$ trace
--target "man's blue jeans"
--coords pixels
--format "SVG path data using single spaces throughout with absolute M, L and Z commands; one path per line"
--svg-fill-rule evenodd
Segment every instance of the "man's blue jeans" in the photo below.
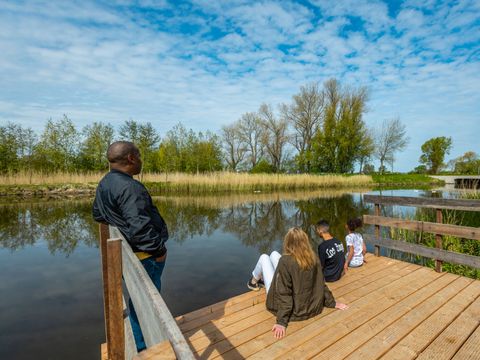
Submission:
M 141 262 L 156 288 L 157 288 L 160 293 L 161 290 L 161 276 L 165 266 L 165 260 L 161 262 L 157 262 L 154 257 L 150 257 L 145 259 L 141 260 Z M 146 345 L 143 336 L 139 323 L 137 315 L 133 306 L 133 303 L 129 299 L 129 303 L 130 321 L 138 352 L 146 349 Z

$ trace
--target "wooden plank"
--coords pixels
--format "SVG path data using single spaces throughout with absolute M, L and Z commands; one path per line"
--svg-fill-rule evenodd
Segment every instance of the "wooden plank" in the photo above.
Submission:
M 233 322 L 228 326 L 221 328 L 220 327 L 215 331 L 211 331 L 210 334 L 198 336 L 197 334 L 194 339 L 190 338 L 192 348 L 194 348 L 197 353 L 203 351 L 208 353 L 207 347 L 211 349 L 215 348 L 215 343 L 219 342 L 225 339 L 224 344 L 220 344 L 217 348 L 229 349 L 228 346 L 229 337 L 245 330 L 248 332 L 252 329 L 257 333 L 261 333 L 262 329 L 266 329 L 267 334 L 274 322 L 275 317 L 268 312 L 262 306 L 262 311 L 238 322 Z M 397 279 L 404 275 L 406 275 L 408 270 L 404 270 L 394 274 L 390 274 L 391 278 L 385 277 L 385 284 L 389 283 L 392 279 Z M 338 290 L 334 292 L 335 297 L 342 296 L 351 289 L 345 289 L 343 292 Z M 379 287 L 376 283 L 368 289 L 367 292 L 371 292 Z M 352 301 L 358 297 L 353 294 L 345 297 Z M 295 327 L 292 322 L 289 326 L 289 332 L 293 331 L 291 326 Z M 366 288 L 359 283 L 358 288 Z M 267 323 L 263 321 L 268 320 Z M 272 338 L 268 340 L 274 340 Z
M 449 286 L 444 288 L 436 294 L 417 306 L 394 323 L 377 334 L 368 341 L 358 348 L 344 359 L 377 359 L 389 350 L 393 346 L 397 343 L 438 309 L 446 302 L 453 298 L 456 294 L 471 283 L 471 279 L 464 278 L 460 277 Z
M 476 360 L 480 359 L 480 327 L 479 326 L 463 345 L 453 358 L 453 360 Z
M 460 292 L 452 299 L 445 304 L 406 336 L 386 353 L 381 360 L 393 360 L 414 359 L 462 312 L 477 298 L 480 293 L 480 281 L 474 281 Z
M 370 215 L 363 215 L 363 222 L 366 224 L 376 225 L 376 224 L 384 226 L 398 228 L 415 231 L 454 236 L 462 238 L 480 240 L 480 229 L 475 227 L 470 227 L 447 224 L 403 219 Z
M 405 298 L 431 283 L 441 275 L 423 267 L 418 270 L 391 283 L 378 291 L 369 293 L 357 301 L 350 304 L 350 308 L 345 311 L 336 313 L 332 316 L 305 328 L 282 341 L 277 342 L 254 357 L 265 359 L 268 357 L 268 353 L 272 353 L 277 357 L 284 359 L 291 359 L 308 358 L 317 354 L 326 347 L 332 344 L 339 339 L 355 330 L 355 329 Z
M 417 268 L 419 269 L 392 282 L 382 288 L 371 291 L 365 296 L 358 299 L 350 298 L 351 293 L 337 299 L 348 304 L 350 308 L 345 311 L 326 309 L 317 317 L 301 322 L 293 322 L 289 324 L 286 338 L 276 342 L 270 331 L 273 324 L 270 320 L 263 334 L 258 334 L 256 327 L 250 331 L 250 338 L 255 340 L 236 345 L 235 341 L 236 348 L 232 353 L 238 353 L 242 357 L 252 356 L 261 351 L 266 358 L 285 357 L 284 353 L 296 348 L 322 332 L 343 329 L 348 332 L 348 325 L 351 319 L 362 317 L 366 309 L 370 308 L 374 311 L 380 312 L 434 279 L 440 275 L 426 268 Z M 293 359 L 306 358 L 302 350 L 289 357 Z M 372 308 L 371 303 L 377 300 L 376 306 Z M 222 356 L 231 357 L 227 353 Z M 232 342 L 233 337 L 227 339 Z M 268 351 L 264 351 L 268 347 Z
M 137 355 L 137 349 L 129 316 L 126 315 L 128 312 L 125 300 L 125 299 L 122 295 L 122 300 L 124 319 L 125 346 L 125 359 L 131 359 L 135 356 Z
M 107 251 L 107 275 L 108 307 L 107 311 L 108 315 L 108 332 L 110 335 L 110 341 L 108 344 L 108 360 L 124 360 L 125 356 L 125 339 L 124 332 L 123 311 L 122 276 L 122 258 L 121 239 L 108 239 L 106 247 Z
M 365 241 L 372 244 L 377 244 L 392 249 L 429 258 L 436 259 L 457 264 L 464 265 L 476 268 L 480 268 L 480 257 L 465 254 L 450 252 L 445 250 L 427 247 L 420 245 L 397 240 L 383 238 L 379 239 L 365 233 L 364 238 Z
M 173 360 L 177 359 L 171 343 L 167 340 L 164 341 L 145 350 L 141 352 L 132 359 L 134 360 Z
M 385 261 L 379 261 L 378 270 L 383 270 L 371 274 L 366 271 L 360 271 L 356 272 L 352 271 L 349 275 L 336 282 L 328 284 L 329 288 L 334 292 L 335 296 L 341 296 L 349 292 L 354 291 L 359 288 L 365 288 L 365 286 L 381 277 L 382 279 L 390 274 L 408 266 L 408 263 L 394 261 L 390 262 L 387 257 Z M 240 311 L 226 315 L 217 319 L 213 319 L 192 330 L 184 332 L 186 338 L 191 341 L 216 331 L 222 331 L 226 327 L 237 323 L 250 316 L 257 314 L 265 310 L 265 304 L 262 302 Z M 373 269 L 370 261 L 363 269 L 359 268 L 354 270 L 358 270 Z M 343 287 L 342 280 L 349 280 L 355 279 L 354 283 L 348 282 Z M 387 263 L 395 264 L 389 269 L 385 267 Z M 362 277 L 363 273 L 370 274 L 366 277 Z M 265 299 L 265 294 L 263 298 Z
M 342 338 L 332 341 L 332 339 L 326 339 L 331 345 L 313 358 L 315 359 L 343 359 L 354 352 L 366 342 L 396 321 L 400 319 L 417 306 L 426 300 L 440 296 L 441 292 L 445 292 L 446 286 L 453 297 L 455 290 L 461 289 L 461 286 L 456 286 L 455 280 L 458 279 L 458 276 L 447 274 L 430 283 L 426 286 L 420 289 L 366 322 L 361 319 L 353 319 L 353 322 L 364 323 L 352 331 Z M 323 347 L 327 346 L 325 341 L 320 341 Z M 352 329 L 354 324 L 351 324 Z M 317 338 L 316 342 L 319 342 Z
M 160 294 L 154 285 L 143 267 L 135 255 L 126 241 L 122 241 L 122 255 L 124 267 L 123 275 L 134 307 L 142 310 L 137 312 L 138 317 L 147 347 L 153 346 L 163 341 L 168 340 L 170 341 L 177 356 L 182 359 L 193 359 L 193 355 L 183 335 L 177 325 Z
M 101 344 L 101 350 L 100 348 L 101 354 L 101 360 L 108 360 L 108 350 L 107 345 L 108 344 L 105 343 Z
M 417 358 L 419 360 L 434 359 L 436 360 L 451 359 L 480 324 L 480 299 L 477 298 L 469 307 L 438 336 Z
M 258 292 L 251 292 L 223 301 L 205 308 L 200 309 L 190 313 L 177 317 L 179 326 L 183 333 L 187 336 L 200 330 L 204 330 L 204 327 L 209 325 L 213 321 L 224 318 L 226 316 L 238 312 L 242 312 L 249 308 L 258 304 L 264 303 L 265 299 L 265 290 Z M 385 261 L 391 262 L 385 259 L 383 263 L 377 263 L 376 259 L 371 264 L 369 259 L 368 265 L 361 268 L 351 270 L 350 276 L 344 277 L 345 281 L 354 281 L 359 276 L 370 269 L 375 269 L 379 270 L 383 269 L 385 265 Z M 334 289 L 343 281 L 342 280 L 327 285 Z M 367 259 L 373 258 L 371 253 Z M 246 297 L 248 293 L 250 296 Z
M 108 225 L 99 223 L 100 246 L 100 250 L 102 270 L 103 296 L 104 309 L 105 329 L 105 334 L 107 343 L 111 342 L 108 326 L 109 321 L 108 314 L 109 303 L 108 294 L 108 288 L 107 253 L 107 241 L 110 237 L 109 229 Z
M 480 211 L 480 200 L 462 199 L 425 198 L 406 197 L 398 196 L 363 195 L 364 202 L 385 205 L 411 206 L 416 207 L 432 208 L 437 209 L 437 208 L 446 209 L 470 211 Z

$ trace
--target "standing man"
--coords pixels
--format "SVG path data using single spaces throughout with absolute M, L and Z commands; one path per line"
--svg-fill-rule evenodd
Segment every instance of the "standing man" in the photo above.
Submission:
M 110 164 L 110 171 L 100 182 L 97 188 L 93 208 L 93 216 L 96 221 L 116 226 L 128 242 L 139 259 L 158 290 L 161 291 L 161 277 L 165 264 L 167 252 L 165 244 L 168 238 L 168 233 L 166 225 L 157 208 L 153 204 L 151 197 L 144 185 L 132 177 L 141 172 L 142 166 L 139 149 L 133 143 L 125 141 L 118 141 L 111 144 L 107 151 L 107 157 Z M 138 352 L 143 351 L 146 347 L 135 310 L 131 301 L 129 301 L 130 318 Z

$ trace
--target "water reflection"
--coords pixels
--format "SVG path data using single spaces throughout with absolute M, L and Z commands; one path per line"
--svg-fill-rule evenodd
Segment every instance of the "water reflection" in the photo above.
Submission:
M 293 226 L 301 226 L 314 238 L 312 224 L 322 218 L 328 219 L 332 225 L 332 231 L 339 239 L 345 236 L 344 223 L 350 217 L 359 216 L 367 211 L 360 196 L 338 191 L 334 192 L 309 192 L 282 194 L 259 194 L 239 196 L 207 197 L 155 197 L 154 201 L 167 222 L 172 237 L 170 241 L 181 243 L 198 236 L 209 236 L 218 230 L 233 235 L 241 241 L 244 245 L 255 248 L 260 252 L 270 251 L 275 241 L 281 240 L 288 229 Z M 46 242 L 51 253 L 72 254 L 77 246 L 81 244 L 91 247 L 98 246 L 98 227 L 91 217 L 91 199 L 71 201 L 41 201 L 26 203 L 0 204 L 0 247 L 17 250 L 33 245 L 41 239 Z
M 51 254 L 58 252 L 69 256 L 80 243 L 90 246 L 97 246 L 97 227 L 91 218 L 91 201 L 78 201 L 43 202 L 31 203 L 9 204 L 0 205 L 0 247 L 18 251 L 28 245 L 33 245 L 41 239 L 46 242 Z

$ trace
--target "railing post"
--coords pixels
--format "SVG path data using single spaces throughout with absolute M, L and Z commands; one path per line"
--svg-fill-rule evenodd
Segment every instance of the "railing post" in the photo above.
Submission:
M 380 237 L 380 225 L 375 225 L 375 236 L 378 240 Z M 380 216 L 380 206 L 379 204 L 375 204 L 374 206 L 375 210 L 375 214 L 376 216 Z M 375 256 L 380 256 L 380 247 L 379 245 L 375 245 L 375 247 L 374 252 Z
M 100 246 L 102 269 L 103 292 L 104 306 L 105 328 L 106 341 L 108 345 L 111 341 L 110 336 L 110 332 L 108 327 L 109 321 L 109 315 L 108 311 L 109 307 L 108 286 L 107 255 L 107 241 L 110 237 L 109 232 L 109 226 L 105 224 L 99 223 Z
M 109 360 L 125 360 L 125 336 L 124 331 L 123 308 L 122 279 L 122 239 L 108 239 L 106 244 L 107 272 L 107 283 L 108 303 L 107 316 L 108 320 L 107 325 L 109 337 L 107 345 Z
M 442 241 L 442 235 L 440 234 L 436 234 L 435 236 L 435 240 L 436 248 L 442 249 L 443 248 Z M 436 209 L 436 222 L 438 223 L 442 223 L 443 221 L 442 209 Z M 438 272 L 442 272 L 442 261 L 440 260 L 435 260 L 435 270 Z

